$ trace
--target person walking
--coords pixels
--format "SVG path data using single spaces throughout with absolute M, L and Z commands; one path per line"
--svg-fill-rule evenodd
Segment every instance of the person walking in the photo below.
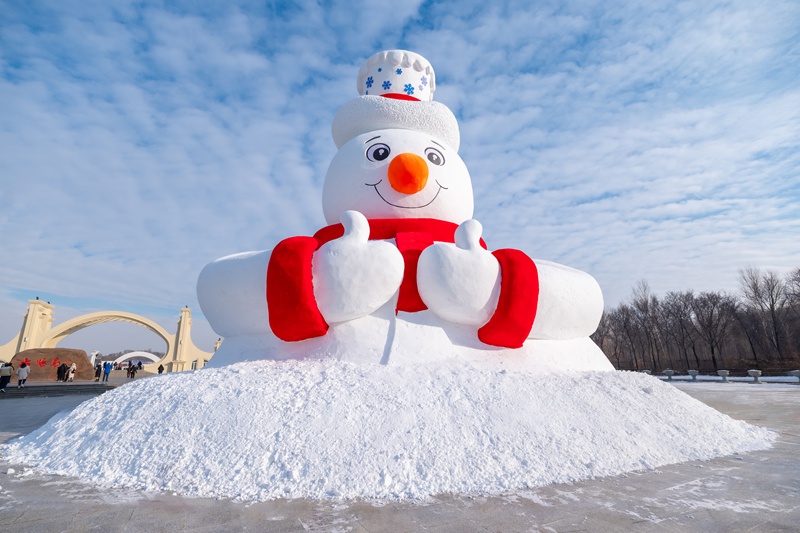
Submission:
M 104 382 L 108 382 L 110 372 L 111 372 L 112 367 L 112 363 L 108 362 L 105 362 L 103 366 L 103 376 L 102 381 Z
M 164 368 L 163 364 L 160 364 L 158 368 L 158 374 L 162 374 L 164 370 Z
M 98 362 L 95 366 L 95 382 L 99 382 L 102 371 L 102 367 L 101 363 Z
M 17 370 L 17 375 L 18 383 L 17 388 L 24 388 L 31 369 L 27 364 L 23 362 Z
M 75 373 L 76 371 L 76 363 L 73 362 L 69 368 L 68 373 L 67 381 L 69 382 L 73 382 Z
M 14 368 L 10 362 L 6 362 L 0 369 L 0 393 L 6 393 L 5 388 L 10 381 Z

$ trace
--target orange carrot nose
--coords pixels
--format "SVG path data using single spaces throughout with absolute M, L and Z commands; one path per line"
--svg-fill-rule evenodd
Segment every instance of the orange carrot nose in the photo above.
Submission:
M 401 153 L 394 158 L 389 165 L 388 172 L 389 181 L 393 189 L 404 194 L 413 194 L 422 190 L 426 185 L 429 172 L 427 164 L 423 158 L 413 153 Z

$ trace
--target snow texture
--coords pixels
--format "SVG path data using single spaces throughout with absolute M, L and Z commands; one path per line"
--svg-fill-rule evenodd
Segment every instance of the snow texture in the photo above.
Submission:
M 419 365 L 358 364 L 329 360 L 260 361 L 138 380 L 83 403 L 67 415 L 58 416 L 37 431 L 3 446 L 8 462 L 29 464 L 46 473 L 76 476 L 102 486 L 173 492 L 188 495 L 260 501 L 281 498 L 392 500 L 422 499 L 442 493 L 491 494 L 652 468 L 667 464 L 768 448 L 776 436 L 769 431 L 729 418 L 654 377 L 628 372 L 587 372 L 545 375 L 455 360 Z
M 457 152 L 460 146 L 460 134 L 456 118 L 447 106 L 435 101 L 406 101 L 374 96 L 360 96 L 344 104 L 335 115 L 332 124 L 332 136 L 338 149 L 354 138 L 368 132 L 385 129 L 409 130 L 424 133 L 442 142 Z
M 313 270 L 313 283 L 315 300 L 320 312 L 328 324 L 348 321 L 371 314 L 379 309 L 394 296 L 400 287 L 403 279 L 404 267 L 403 257 L 397 247 L 387 242 L 379 240 L 369 241 L 370 227 L 366 217 L 355 211 L 346 211 L 341 218 L 344 229 L 344 235 L 325 244 L 314 253 Z

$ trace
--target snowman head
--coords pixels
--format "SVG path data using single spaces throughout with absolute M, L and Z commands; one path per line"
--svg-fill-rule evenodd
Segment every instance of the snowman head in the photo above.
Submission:
M 449 221 L 458 224 L 471 218 L 473 213 L 473 196 L 470 176 L 464 163 L 455 150 L 444 141 L 424 132 L 401 129 L 380 129 L 358 135 L 343 145 L 333 159 L 327 173 L 323 189 L 323 208 L 326 220 L 331 224 L 337 223 L 341 214 L 349 209 L 359 211 L 369 218 L 432 218 Z
M 471 218 L 473 213 L 473 199 L 470 175 L 458 154 L 460 137 L 456 119 L 447 107 L 432 100 L 435 78 L 432 68 L 424 58 L 411 52 L 394 50 L 379 53 L 367 60 L 359 73 L 358 84 L 361 96 L 345 104 L 334 118 L 332 132 L 338 150 L 329 167 L 323 189 L 323 207 L 326 220 L 331 224 L 337 223 L 341 214 L 348 210 L 358 210 L 368 218 L 433 218 L 458 224 Z

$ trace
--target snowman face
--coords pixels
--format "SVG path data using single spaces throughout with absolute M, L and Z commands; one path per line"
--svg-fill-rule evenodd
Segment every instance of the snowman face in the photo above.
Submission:
M 369 218 L 431 218 L 448 221 L 458 224 L 471 218 L 473 213 L 473 195 L 470 177 L 465 165 L 456 152 L 442 141 L 424 133 L 409 130 L 385 129 L 366 133 L 353 138 L 341 147 L 330 163 L 323 188 L 323 209 L 328 224 L 338 223 L 340 215 L 347 210 L 357 210 Z

